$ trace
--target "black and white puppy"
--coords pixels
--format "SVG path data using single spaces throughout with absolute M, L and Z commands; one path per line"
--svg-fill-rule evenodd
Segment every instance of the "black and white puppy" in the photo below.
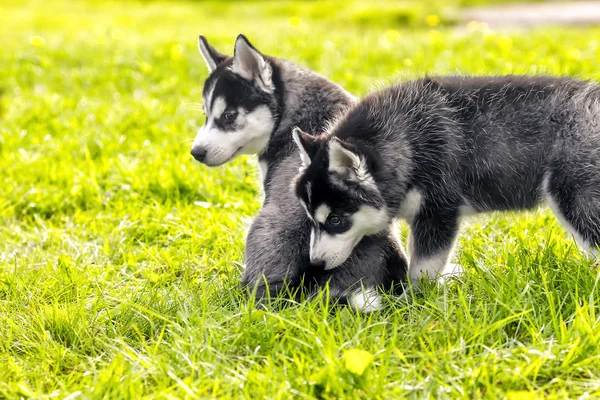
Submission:
M 422 79 L 401 83 L 370 95 L 347 112 L 330 130 L 328 136 L 317 138 L 295 129 L 295 140 L 299 144 L 303 167 L 297 179 L 295 190 L 314 225 L 311 235 L 311 256 L 313 262 L 323 262 L 332 267 L 342 264 L 362 238 L 386 229 L 394 218 L 403 218 L 409 223 L 411 231 L 409 276 L 415 281 L 426 275 L 432 278 L 445 273 L 456 241 L 461 217 L 467 214 L 495 211 L 530 209 L 545 201 L 582 247 L 597 258 L 600 244 L 600 85 L 575 79 L 537 76 L 473 77 L 448 76 Z
M 203 100 L 206 123 L 198 132 L 192 147 L 192 154 L 195 159 L 209 166 L 223 165 L 242 154 L 258 154 L 265 197 L 262 208 L 254 220 L 247 235 L 245 269 L 242 281 L 244 286 L 256 289 L 256 295 L 259 299 L 266 295 L 277 296 L 282 289 L 305 288 L 312 292 L 329 282 L 330 295 L 364 311 L 376 310 L 380 305 L 379 288 L 396 291 L 406 278 L 407 262 L 402 248 L 391 226 L 384 228 L 380 234 L 362 242 L 352 253 L 348 260 L 333 271 L 328 271 L 328 265 L 310 264 L 309 252 L 310 223 L 301 205 L 290 190 L 290 185 L 300 166 L 291 132 L 295 125 L 314 132 L 321 132 L 330 120 L 354 103 L 355 99 L 339 86 L 312 72 L 299 67 L 291 62 L 262 54 L 241 34 L 235 42 L 234 57 L 225 56 L 214 49 L 202 35 L 199 39 L 199 48 L 211 73 L 204 83 Z

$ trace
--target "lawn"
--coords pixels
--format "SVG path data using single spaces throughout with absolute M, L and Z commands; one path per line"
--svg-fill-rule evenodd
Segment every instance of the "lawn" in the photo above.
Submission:
M 529 31 L 492 31 L 482 24 L 454 25 L 456 8 L 466 3 L 376 2 L 368 4 L 349 1 L 259 2 L 0 0 L 0 88 L 3 92 L 0 119 L 0 398 L 328 398 L 585 398 L 600 397 L 600 277 L 549 211 L 481 216 L 465 221 L 456 260 L 467 270 L 463 277 L 444 286 L 428 286 L 404 300 L 389 298 L 383 311 L 365 315 L 315 299 L 281 308 L 258 309 L 245 299 L 238 285 L 243 258 L 244 232 L 261 203 L 254 157 L 243 158 L 225 167 L 209 169 L 194 162 L 189 154 L 190 143 L 203 120 L 200 103 L 206 68 L 195 46 L 201 32 L 221 51 L 231 53 L 236 35 L 242 31 L 264 53 L 287 58 L 323 74 L 358 95 L 395 79 L 459 72 L 467 74 L 546 73 L 598 79 L 600 28 L 548 28 Z

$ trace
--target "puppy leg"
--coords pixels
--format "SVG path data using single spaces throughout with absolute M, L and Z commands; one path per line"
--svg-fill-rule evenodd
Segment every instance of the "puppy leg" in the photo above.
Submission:
M 582 179 L 583 174 L 578 175 L 577 179 L 563 179 L 560 173 L 553 173 L 544 180 L 544 191 L 548 204 L 564 227 L 573 235 L 576 241 L 595 261 L 594 268 L 600 263 L 600 179 L 597 183 L 587 179 Z
M 411 234 L 412 238 L 409 252 L 411 256 L 409 268 L 409 275 L 413 283 L 417 283 L 421 278 L 426 276 L 431 280 L 440 278 L 449 273 L 453 272 L 457 267 L 448 268 L 448 263 L 452 255 L 456 242 L 459 226 L 459 216 L 458 209 L 443 207 L 433 204 L 425 203 L 411 223 Z
M 323 277 L 329 277 L 329 290 L 330 296 L 337 298 L 342 302 L 364 313 L 372 312 L 379 309 L 383 306 L 382 293 L 397 294 L 402 294 L 406 280 L 407 268 L 407 260 L 401 244 L 394 231 L 394 227 L 390 226 L 389 231 L 374 235 L 366 236 L 354 249 L 351 257 L 343 264 L 337 268 L 326 272 Z

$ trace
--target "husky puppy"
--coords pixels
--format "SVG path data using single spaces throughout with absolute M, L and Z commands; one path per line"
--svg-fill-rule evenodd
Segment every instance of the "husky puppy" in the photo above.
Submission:
M 363 237 L 385 230 L 394 218 L 404 218 L 410 226 L 409 252 L 410 256 L 409 277 L 416 281 L 426 274 L 430 279 L 444 273 L 456 241 L 461 217 L 467 214 L 494 211 L 532 209 L 545 200 L 582 247 L 597 257 L 600 243 L 600 85 L 574 79 L 537 76 L 475 77 L 448 76 L 422 79 L 398 84 L 368 96 L 348 112 L 330 129 L 329 136 L 313 137 L 299 130 L 294 131 L 295 140 L 299 145 L 303 168 L 296 181 L 295 191 L 315 225 L 311 235 L 311 261 L 333 267 L 342 264 Z
M 255 290 L 258 300 L 266 295 L 275 296 L 283 289 L 306 288 L 313 291 L 329 282 L 331 295 L 367 312 L 379 307 L 379 299 L 376 288 L 397 289 L 397 284 L 405 281 L 407 262 L 402 248 L 393 233 L 392 226 L 384 227 L 379 235 L 364 241 L 354 250 L 348 260 L 334 271 L 327 271 L 325 265 L 309 263 L 310 220 L 289 187 L 300 166 L 291 132 L 294 126 L 317 132 L 323 130 L 327 122 L 356 101 L 353 97 L 337 85 L 312 72 L 303 69 L 290 62 L 261 54 L 242 34 L 235 41 L 234 57 L 229 57 L 216 51 L 202 35 L 199 39 L 199 49 L 210 71 L 204 84 L 203 101 L 206 123 L 197 133 L 191 153 L 195 159 L 209 166 L 223 165 L 242 154 L 258 154 L 265 198 L 262 209 L 251 225 L 246 240 L 246 266 L 242 280 L 244 286 Z

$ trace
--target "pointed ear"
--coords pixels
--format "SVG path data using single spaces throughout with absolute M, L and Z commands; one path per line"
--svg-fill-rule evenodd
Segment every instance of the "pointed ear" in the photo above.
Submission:
M 198 42 L 198 47 L 201 54 L 205 61 L 210 72 L 214 71 L 219 64 L 224 61 L 229 57 L 220 53 L 211 46 L 203 35 L 199 35 Z
M 232 68 L 233 72 L 248 80 L 255 82 L 256 85 L 265 92 L 272 93 L 274 89 L 272 78 L 272 69 L 270 64 L 264 57 L 248 40 L 244 35 L 240 34 L 236 39 L 234 53 L 234 58 Z
M 365 161 L 360 155 L 350 149 L 339 139 L 337 137 L 333 137 L 329 143 L 329 170 L 348 177 L 352 180 L 366 181 L 371 177 Z
M 315 156 L 319 148 L 319 145 L 317 139 L 309 134 L 303 131 L 300 128 L 296 127 L 292 130 L 292 136 L 294 141 L 299 148 L 300 156 L 302 163 L 302 167 L 304 168 L 308 167 L 311 163 L 311 159 Z

